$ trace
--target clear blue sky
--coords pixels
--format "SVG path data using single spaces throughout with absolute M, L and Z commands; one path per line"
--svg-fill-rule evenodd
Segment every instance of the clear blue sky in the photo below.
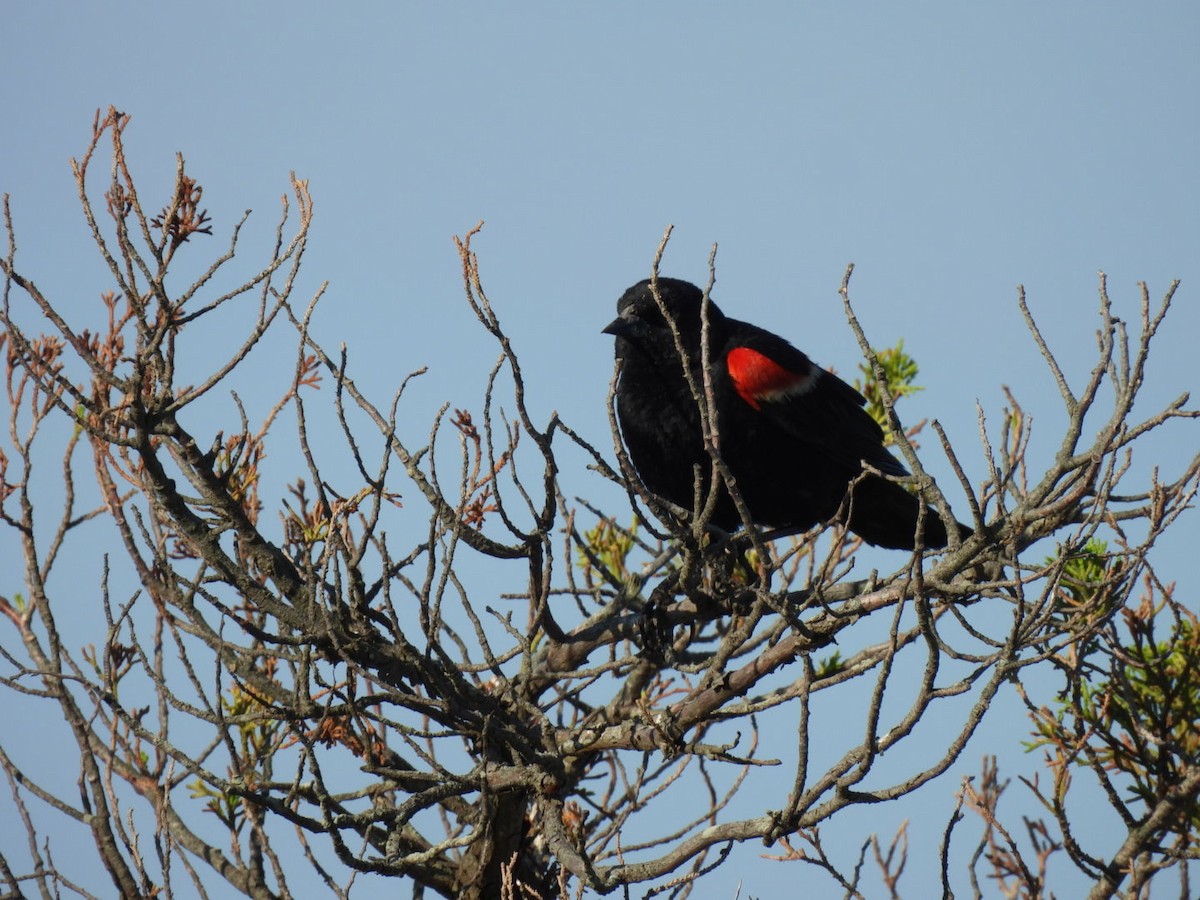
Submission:
M 850 374 L 859 360 L 836 295 L 845 265 L 857 263 L 852 289 L 860 319 L 877 345 L 904 338 L 927 388 L 903 409 L 908 419 L 939 417 L 979 478 L 975 400 L 997 417 L 1006 383 L 1029 408 L 1047 441 L 1063 412 L 1013 302 L 1018 282 L 1077 382 L 1091 365 L 1098 270 L 1105 269 L 1120 315 L 1135 318 L 1139 279 L 1158 297 L 1175 277 L 1184 281 L 1147 393 L 1158 400 L 1200 387 L 1192 348 L 1200 331 L 1200 56 L 1200 7 L 1193 3 L 958 3 L 352 4 L 39 4 L 8 1 L 0 12 L 6 47 L 0 57 L 0 190 L 11 194 L 20 237 L 19 265 L 78 315 L 94 316 L 103 273 L 89 253 L 66 161 L 83 152 L 95 108 L 112 104 L 134 116 L 127 138 L 143 190 L 168 190 L 175 151 L 183 151 L 221 235 L 246 206 L 256 209 L 250 231 L 270 232 L 289 169 L 309 180 L 318 214 L 305 271 L 307 291 L 331 281 L 317 332 L 331 347 L 345 341 L 367 390 L 386 397 L 404 373 L 426 364 L 431 372 L 413 393 L 414 434 L 441 402 L 475 405 L 496 352 L 463 304 L 453 237 L 486 219 L 477 247 L 490 296 L 517 345 L 542 417 L 554 408 L 598 444 L 605 441 L 604 397 L 611 372 L 611 340 L 599 333 L 623 288 L 646 275 L 664 227 L 677 226 L 663 272 L 702 282 L 711 245 L 718 242 L 716 298 L 728 312 L 782 332 L 821 363 Z M 798 876 L 792 867 L 758 861 L 754 847 L 704 892 L 716 896 L 774 896 Z M 1177 468 L 1196 445 L 1196 431 L 1179 428 L 1137 463 Z M 1164 575 L 1196 586 L 1182 534 L 1163 545 Z M 1014 706 L 1001 731 L 1015 736 L 1026 729 Z M 583 470 L 565 474 L 575 494 L 589 491 Z M 959 775 L 926 789 L 949 799 Z M 967 750 L 963 772 L 976 768 L 983 746 Z

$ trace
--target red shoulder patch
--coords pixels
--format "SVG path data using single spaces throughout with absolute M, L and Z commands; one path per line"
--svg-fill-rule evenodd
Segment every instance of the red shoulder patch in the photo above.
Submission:
M 810 389 L 819 371 L 814 365 L 808 373 L 797 373 L 785 368 L 764 354 L 746 347 L 737 347 L 726 354 L 726 366 L 738 395 L 755 409 L 760 409 L 761 402 L 783 399 L 787 396 L 801 394 Z

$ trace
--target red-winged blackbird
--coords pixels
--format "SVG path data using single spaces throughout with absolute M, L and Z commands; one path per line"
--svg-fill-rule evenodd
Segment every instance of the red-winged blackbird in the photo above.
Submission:
M 862 461 L 879 471 L 900 477 L 909 473 L 884 447 L 882 429 L 864 408 L 864 397 L 776 334 L 726 316 L 710 301 L 707 308 L 708 353 L 720 454 L 755 524 L 802 530 L 837 516 L 852 481 L 863 473 Z M 694 506 L 696 466 L 706 497 L 712 462 L 704 447 L 700 411 L 683 370 L 673 334 L 646 280 L 628 289 L 618 301 L 618 317 L 603 330 L 616 337 L 616 354 L 622 364 L 616 399 L 622 435 L 631 460 L 646 487 L 656 495 L 690 511 Z M 920 501 L 899 484 L 868 473 L 856 484 L 849 506 L 848 528 L 870 543 L 899 550 L 914 548 Z M 658 294 L 676 325 L 694 383 L 703 396 L 701 289 L 685 281 L 662 277 L 656 279 Z M 710 522 L 728 531 L 742 526 L 742 520 L 723 486 Z M 946 529 L 934 509 L 924 515 L 922 540 L 925 547 L 940 548 L 947 544 Z

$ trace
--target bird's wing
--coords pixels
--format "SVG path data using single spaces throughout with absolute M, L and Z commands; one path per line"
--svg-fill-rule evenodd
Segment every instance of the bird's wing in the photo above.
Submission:
M 903 465 L 883 446 L 883 430 L 864 408 L 865 400 L 859 392 L 835 375 L 816 366 L 806 355 L 778 336 L 745 323 L 735 323 L 734 338 L 725 349 L 723 361 L 733 389 L 741 401 L 795 438 L 820 448 L 825 454 L 854 471 L 864 460 L 884 473 L 901 476 L 909 474 Z

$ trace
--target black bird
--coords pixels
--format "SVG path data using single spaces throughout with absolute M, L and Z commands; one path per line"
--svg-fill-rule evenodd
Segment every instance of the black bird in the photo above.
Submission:
M 863 473 L 863 461 L 884 474 L 904 476 L 908 470 L 885 448 L 883 430 L 865 410 L 863 396 L 780 337 L 759 327 L 725 316 L 710 299 L 707 310 L 709 360 L 720 453 L 755 524 L 802 530 L 837 516 L 853 480 Z M 616 400 L 622 436 L 631 460 L 647 489 L 662 498 L 688 510 L 694 507 L 695 465 L 702 474 L 702 487 L 707 494 L 712 462 L 704 447 L 700 412 L 682 368 L 675 338 L 654 297 L 649 279 L 628 288 L 618 302 L 618 317 L 603 330 L 616 338 L 616 357 L 622 362 Z M 919 509 L 919 499 L 896 482 L 868 473 L 856 485 L 849 503 L 848 528 L 869 543 L 893 549 L 914 549 Z M 703 395 L 701 289 L 685 281 L 660 276 L 656 282 L 659 295 L 676 324 L 694 383 Z M 744 523 L 723 486 L 710 522 L 730 532 Z M 927 548 L 942 548 L 948 543 L 945 527 L 934 509 L 924 515 L 922 543 Z

